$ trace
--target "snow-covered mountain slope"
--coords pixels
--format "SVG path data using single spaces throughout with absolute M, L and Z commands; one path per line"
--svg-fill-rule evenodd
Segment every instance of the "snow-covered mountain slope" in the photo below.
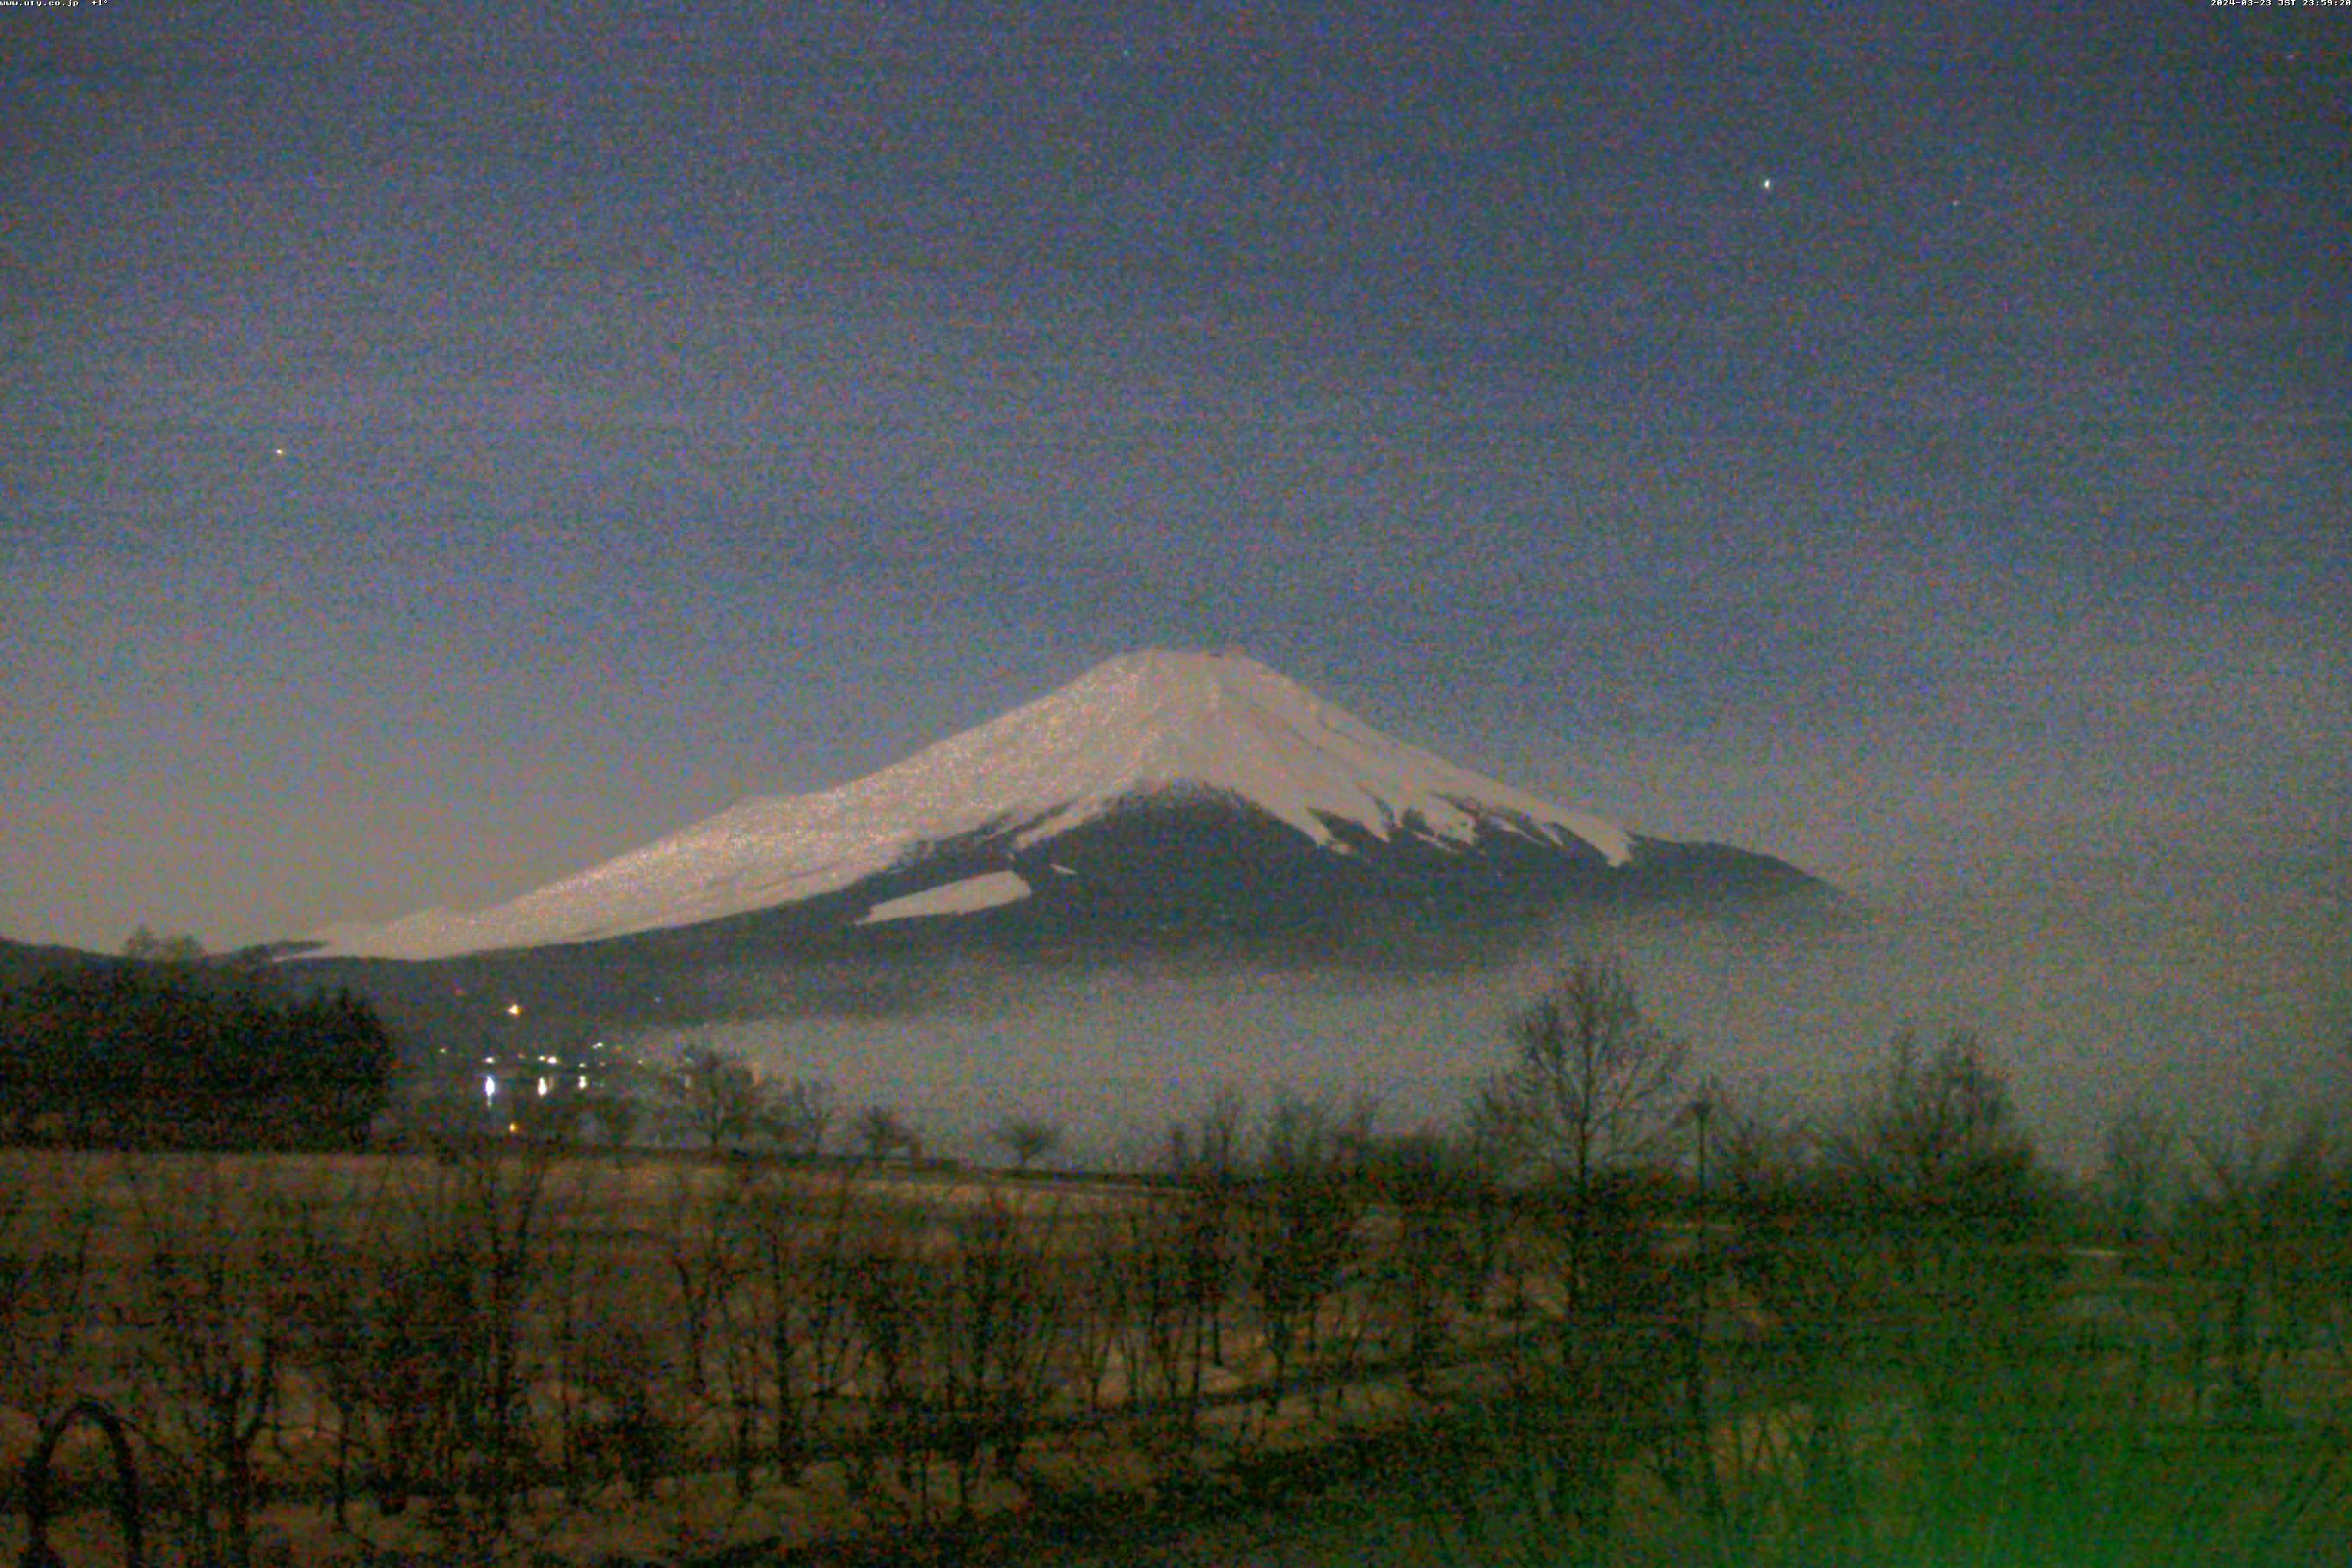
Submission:
M 1423 868 L 1491 861 L 1515 868 L 1559 862 L 1587 877 L 1640 866 L 1653 844 L 1601 817 L 1552 804 L 1390 737 L 1245 656 L 1151 650 L 1115 658 L 1053 693 L 864 778 L 819 795 L 754 798 L 652 844 L 501 905 L 468 914 L 435 910 L 375 928 L 335 927 L 310 955 L 416 959 L 607 939 L 806 906 L 844 925 L 924 925 L 1019 907 L 1023 920 L 1076 898 L 1097 917 L 1119 893 L 1105 880 L 1120 872 L 1158 878 L 1181 858 L 1328 863 L 1341 894 L 1373 872 L 1391 889 Z M 1107 826 L 1149 819 L 1152 858 L 1140 874 L 1130 832 L 1109 852 Z M 1070 863 L 1092 845 L 1091 884 Z

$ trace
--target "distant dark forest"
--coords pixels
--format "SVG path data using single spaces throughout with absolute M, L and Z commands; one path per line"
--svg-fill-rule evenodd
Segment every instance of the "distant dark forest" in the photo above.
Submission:
M 50 962 L 16 963 L 0 989 L 0 1142 L 91 1147 L 292 1149 L 360 1147 L 385 1100 L 395 1057 L 390 1036 L 370 1004 L 347 991 L 296 993 L 265 964 L 204 957 L 190 942 L 161 942 L 142 932 L 122 959 L 57 952 Z

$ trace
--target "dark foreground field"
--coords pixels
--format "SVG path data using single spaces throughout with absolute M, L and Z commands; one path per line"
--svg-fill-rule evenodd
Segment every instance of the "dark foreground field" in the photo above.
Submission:
M 2339 1210 L 2258 1193 L 2115 1239 L 1950 1198 L 1898 1200 L 1785 1172 L 1698 1194 L 1662 1184 L 1509 1196 L 1432 1160 L 1327 1149 L 1123 1183 L 645 1155 L 593 1157 L 486 1142 L 427 1156 L 0 1154 L 0 1563 L 22 1560 L 34 1513 L 65 1563 L 123 1561 L 111 1458 L 94 1422 L 71 1427 L 37 1496 L 19 1479 L 47 1423 L 82 1398 L 121 1418 L 142 1487 L 138 1515 L 149 1563 L 1130 1563 L 2341 1564 L 2350 1539 L 2346 1262 Z

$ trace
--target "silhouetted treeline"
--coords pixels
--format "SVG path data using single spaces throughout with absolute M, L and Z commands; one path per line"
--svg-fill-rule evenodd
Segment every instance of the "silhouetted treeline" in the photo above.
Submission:
M 231 963 L 133 959 L 55 966 L 0 991 L 0 1141 L 82 1147 L 324 1148 L 359 1146 L 384 1100 L 395 1057 L 389 1036 L 368 1002 L 346 993 L 286 994 L 268 972 Z

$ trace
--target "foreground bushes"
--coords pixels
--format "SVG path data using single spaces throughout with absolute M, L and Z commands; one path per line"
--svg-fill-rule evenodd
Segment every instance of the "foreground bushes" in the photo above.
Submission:
M 2352 1166 L 2318 1134 L 2135 1176 L 2131 1205 L 2084 1201 L 2041 1169 L 1974 1041 L 1897 1042 L 1846 1116 L 1815 1129 L 1769 1128 L 1706 1090 L 1680 1115 L 1659 1047 L 1602 971 L 1577 972 L 1599 1005 L 1520 1035 L 1527 1092 L 1489 1095 L 1476 1137 L 1380 1136 L 1370 1117 L 1285 1100 L 1253 1128 L 1230 1097 L 1169 1137 L 1156 1169 L 1117 1181 L 1029 1183 L 887 1163 L 579 1154 L 552 1141 L 449 1131 L 415 1154 L 355 1157 L 17 1154 L 0 1159 L 0 1433 L 96 1394 L 126 1416 L 172 1538 L 194 1562 L 247 1563 L 272 1504 L 298 1498 L 353 1556 L 394 1548 L 436 1563 L 547 1558 L 566 1521 L 634 1519 L 699 1496 L 777 1537 L 841 1527 L 948 1552 L 988 1518 L 1098 1510 L 1105 1493 L 1212 1500 L 1233 1513 L 1287 1453 L 1380 1453 L 1379 1519 L 1440 1562 L 1551 1563 L 2298 1563 L 2352 1528 L 2345 1441 Z

